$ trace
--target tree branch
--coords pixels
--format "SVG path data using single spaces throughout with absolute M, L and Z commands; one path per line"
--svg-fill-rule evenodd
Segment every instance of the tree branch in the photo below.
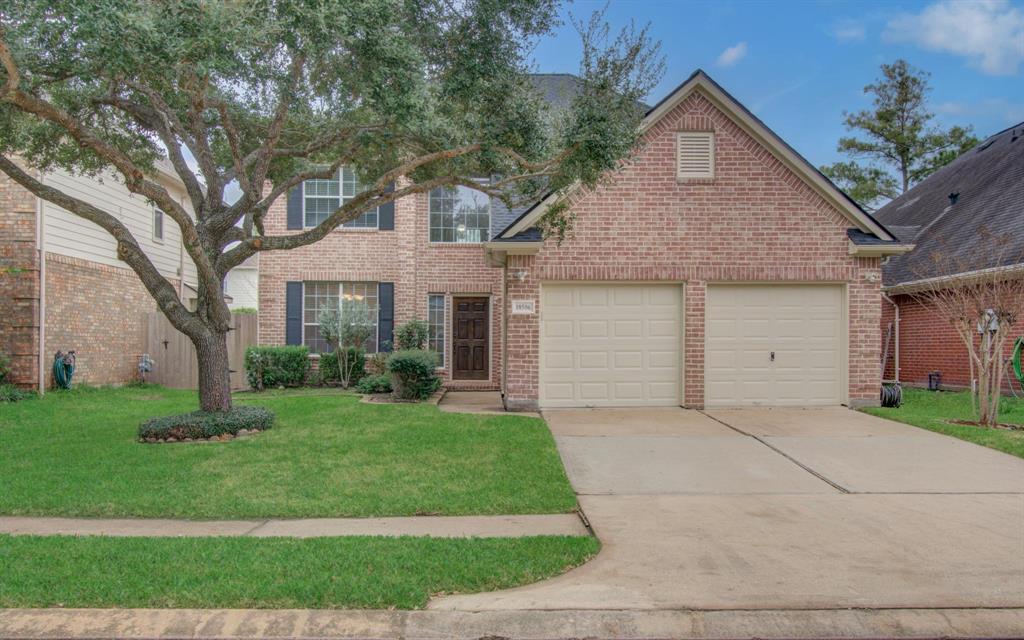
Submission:
M 0 170 L 35 195 L 101 227 L 117 241 L 117 257 L 126 262 L 138 276 L 164 313 L 176 328 L 186 334 L 192 336 L 204 330 L 202 323 L 181 302 L 173 286 L 155 267 L 126 226 L 115 217 L 90 204 L 67 195 L 31 176 L 9 158 L 0 154 Z

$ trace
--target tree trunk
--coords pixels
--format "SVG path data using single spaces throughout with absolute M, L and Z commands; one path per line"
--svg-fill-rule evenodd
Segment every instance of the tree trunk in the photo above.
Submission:
M 200 409 L 204 411 L 227 411 L 232 408 L 227 341 L 227 333 L 212 331 L 209 335 L 193 339 L 197 354 Z

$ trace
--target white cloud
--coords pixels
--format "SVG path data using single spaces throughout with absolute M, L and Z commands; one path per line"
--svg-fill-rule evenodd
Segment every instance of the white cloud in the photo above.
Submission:
M 991 75 L 1014 75 L 1024 60 L 1024 11 L 1005 0 L 939 0 L 916 14 L 904 13 L 889 21 L 884 36 L 889 41 L 914 43 L 928 50 L 950 53 L 967 58 L 972 65 Z
M 718 57 L 716 62 L 718 66 L 726 67 L 734 65 L 744 58 L 747 52 L 747 43 L 743 41 L 731 47 L 726 48 Z
M 832 31 L 832 35 L 838 40 L 842 42 L 860 41 L 865 39 L 866 33 L 866 28 L 863 23 L 850 19 L 844 19 L 837 22 Z
M 1024 121 L 1024 103 L 1018 102 L 1012 102 L 1004 98 L 986 98 L 973 102 L 945 102 L 935 105 L 932 109 L 936 114 L 956 118 L 980 119 L 978 118 L 990 119 L 1007 126 L 1019 123 Z

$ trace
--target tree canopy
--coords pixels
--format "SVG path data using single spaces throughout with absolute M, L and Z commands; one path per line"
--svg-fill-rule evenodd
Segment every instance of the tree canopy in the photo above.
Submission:
M 642 27 L 611 34 L 599 15 L 580 24 L 582 89 L 565 111 L 551 112 L 529 80 L 531 46 L 557 25 L 557 0 L 168 0 L 12 0 L 0 10 L 0 169 L 33 193 L 99 225 L 117 239 L 119 256 L 134 270 L 173 324 L 192 339 L 199 353 L 201 397 L 205 378 L 227 368 L 204 372 L 204 347 L 218 351 L 230 319 L 221 291 L 224 274 L 258 251 L 291 249 L 317 241 L 338 226 L 381 204 L 440 186 L 465 184 L 516 205 L 579 183 L 593 186 L 631 152 L 638 140 L 639 102 L 662 74 L 661 55 Z M 198 309 L 188 311 L 114 212 L 81 201 L 38 180 L 34 172 L 57 168 L 84 174 L 115 173 L 130 191 L 150 200 L 181 228 L 185 247 L 199 274 Z M 366 188 L 312 228 L 286 235 L 266 234 L 263 222 L 271 204 L 306 179 L 332 177 L 342 165 L 355 168 Z M 165 156 L 188 191 L 188 205 L 175 200 L 154 176 L 154 163 Z M 564 209 L 555 208 L 547 227 L 564 230 Z M 225 189 L 236 182 L 242 196 L 226 203 Z M 231 406 L 224 400 L 203 407 Z
M 848 136 L 840 139 L 836 149 L 853 159 L 821 167 L 822 171 L 861 205 L 870 210 L 883 201 L 895 198 L 923 179 L 978 143 L 970 128 L 954 127 L 944 129 L 933 123 L 935 115 L 928 110 L 929 75 L 900 59 L 891 64 L 881 64 L 882 77 L 864 88 L 864 93 L 873 95 L 873 108 L 844 114 L 844 124 L 849 131 L 857 133 L 863 137 Z

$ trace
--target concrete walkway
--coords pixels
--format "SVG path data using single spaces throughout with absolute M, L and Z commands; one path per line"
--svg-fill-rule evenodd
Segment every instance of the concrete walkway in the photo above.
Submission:
M 732 610 L 1024 608 L 1024 460 L 934 433 L 841 408 L 815 410 L 746 410 L 701 412 L 678 409 L 564 410 L 545 412 L 583 510 L 603 546 L 598 556 L 586 565 L 545 582 L 506 591 L 439 598 L 429 604 L 432 609 L 483 611 L 640 609 L 645 610 Z
M 62 640 L 73 637 L 94 640 L 148 640 L 152 639 L 237 640 L 264 638 L 299 640 L 465 640 L 485 638 L 513 638 L 524 640 L 579 638 L 618 640 L 756 638 L 769 639 L 874 638 L 1019 638 L 1024 625 L 1024 610 L 959 609 L 937 610 L 676 611 L 542 611 L 502 612 L 274 610 L 186 610 L 52 609 L 44 610 L 0 610 L 0 640 Z
M 500 392 L 494 391 L 454 391 L 448 390 L 437 407 L 442 411 L 456 413 L 466 413 L 488 415 L 506 415 L 535 417 L 539 418 L 540 414 L 532 412 L 506 412 L 502 400 Z
M 546 535 L 589 535 L 577 514 L 543 514 L 539 515 L 493 516 L 430 516 L 379 518 L 335 518 L 203 521 L 160 519 L 95 519 L 28 517 L 0 517 L 0 533 L 19 535 L 91 535 L 157 537 L 210 537 L 215 536 L 274 537 L 388 536 L 476 537 L 516 537 Z

